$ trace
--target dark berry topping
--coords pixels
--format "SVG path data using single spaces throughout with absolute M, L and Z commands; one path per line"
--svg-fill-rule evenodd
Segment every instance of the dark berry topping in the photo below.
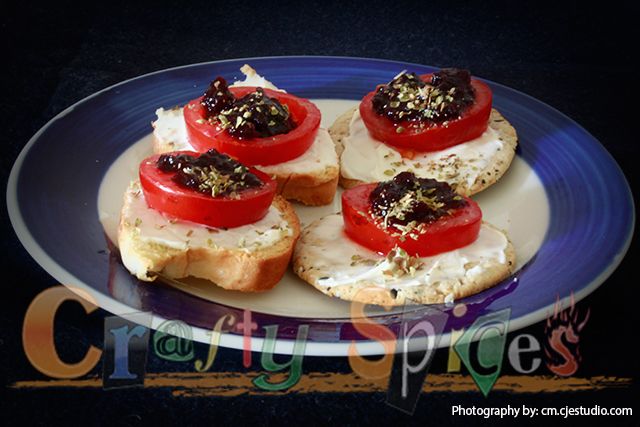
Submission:
M 286 105 L 281 103 L 277 99 L 267 96 L 262 88 L 257 88 L 255 92 L 246 95 L 240 99 L 236 99 L 229 89 L 225 80 L 221 77 L 217 77 L 211 84 L 201 101 L 206 110 L 206 119 L 225 129 L 231 135 L 239 139 L 264 138 L 287 133 L 293 130 L 296 126 Z
M 404 232 L 406 227 L 418 228 L 420 224 L 427 224 L 435 221 L 444 216 L 449 215 L 451 211 L 468 205 L 466 200 L 455 192 L 447 183 L 427 178 L 419 178 L 410 172 L 402 172 L 389 181 L 379 183 L 371 193 L 369 198 L 371 205 L 371 213 L 382 220 L 385 227 L 393 227 Z
M 213 197 L 229 196 L 233 197 L 243 190 L 262 186 L 263 182 L 245 166 L 230 157 L 213 149 L 196 157 L 184 154 L 174 155 L 161 155 L 157 161 L 157 166 L 161 171 L 175 174 L 171 179 L 179 185 L 205 194 L 209 194 Z
M 406 121 L 412 121 L 422 125 L 434 125 L 459 118 L 469 106 L 473 104 L 475 97 L 475 93 L 471 83 L 471 77 L 469 71 L 452 68 L 447 68 L 433 74 L 430 80 L 425 82 L 417 74 L 403 72 L 386 85 L 380 86 L 372 99 L 372 105 L 375 112 L 380 115 L 386 117 L 395 123 Z M 403 129 L 399 127 L 399 133 Z

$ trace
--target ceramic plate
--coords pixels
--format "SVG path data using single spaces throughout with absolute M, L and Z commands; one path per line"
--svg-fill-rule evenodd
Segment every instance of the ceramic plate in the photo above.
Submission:
M 123 192 L 130 179 L 136 178 L 138 161 L 151 153 L 151 123 L 158 107 L 170 108 L 201 95 L 211 79 L 220 74 L 229 80 L 240 78 L 239 68 L 247 62 L 280 88 L 315 101 L 323 113 L 324 128 L 378 84 L 388 81 L 403 69 L 425 74 L 434 70 L 430 66 L 370 59 L 335 57 L 278 57 L 231 60 L 190 65 L 152 73 L 114 85 L 81 101 L 59 114 L 33 137 L 20 154 L 11 173 L 7 193 L 10 218 L 20 240 L 36 261 L 61 283 L 87 291 L 103 309 L 118 315 L 139 312 L 149 313 L 148 321 L 155 328 L 167 319 L 181 320 L 190 325 L 195 340 L 209 342 L 209 331 L 220 317 L 229 313 L 241 318 L 248 309 L 259 328 L 253 333 L 252 350 L 262 349 L 265 325 L 278 325 L 277 353 L 290 353 L 300 325 L 309 325 L 306 354 L 344 356 L 351 342 L 356 341 L 360 354 L 381 354 L 384 346 L 359 334 L 350 318 L 350 303 L 326 297 L 288 272 L 273 292 L 251 295 L 225 291 L 198 280 L 147 283 L 138 281 L 124 269 L 114 248 L 115 226 Z M 579 125 L 555 109 L 520 92 L 488 81 L 494 93 L 494 106 L 517 128 L 520 144 L 512 166 L 499 183 L 475 197 L 481 206 L 486 220 L 506 230 L 514 244 L 518 258 L 517 273 L 495 287 L 457 302 L 464 310 L 450 306 L 409 306 L 388 311 L 369 306 L 367 316 L 397 333 L 403 320 L 437 319 L 444 325 L 438 346 L 449 344 L 449 331 L 469 324 L 480 315 L 510 308 L 509 331 L 521 328 L 549 316 L 558 297 L 566 305 L 572 292 L 577 302 L 598 287 L 614 270 L 628 249 L 634 226 L 633 201 L 625 177 L 607 151 Z M 295 206 L 303 224 L 340 209 L 337 203 L 319 208 Z M 224 332 L 219 345 L 242 349 L 241 331 Z

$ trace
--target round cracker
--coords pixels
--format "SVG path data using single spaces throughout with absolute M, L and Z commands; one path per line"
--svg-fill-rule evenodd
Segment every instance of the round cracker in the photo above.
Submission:
M 467 196 L 475 194 L 489 187 L 497 182 L 504 174 L 508 169 L 515 155 L 515 151 L 518 143 L 517 133 L 513 127 L 496 109 L 492 109 L 489 121 L 489 126 L 498 133 L 498 137 L 502 141 L 504 145 L 490 160 L 487 166 L 482 170 L 473 184 L 469 186 L 466 182 L 451 183 L 458 193 Z M 346 138 L 349 136 L 349 125 L 354 112 L 359 107 L 354 107 L 339 116 L 333 124 L 328 130 L 336 146 L 336 151 L 341 158 Z M 350 188 L 363 183 L 363 181 L 347 178 L 341 175 L 339 183 L 344 188 Z
M 444 303 L 447 296 L 452 295 L 455 300 L 476 294 L 499 283 L 510 275 L 515 267 L 516 259 L 515 251 L 511 242 L 503 231 L 487 223 L 483 224 L 504 234 L 508 242 L 505 251 L 506 259 L 504 264 L 494 260 L 489 260 L 483 263 L 481 273 L 472 278 L 464 277 L 460 279 L 442 281 L 435 284 L 388 288 L 364 281 L 328 287 L 319 285 L 318 281 L 324 277 L 330 277 L 334 274 L 335 266 L 320 266 L 315 263 L 315 259 L 304 249 L 322 244 L 322 236 L 318 235 L 317 228 L 327 216 L 314 222 L 304 229 L 294 251 L 293 262 L 293 271 L 304 280 L 326 295 L 346 300 L 379 305 L 394 306 L 417 303 L 422 304 L 435 304 Z M 476 265 L 470 265 L 465 267 L 468 271 Z

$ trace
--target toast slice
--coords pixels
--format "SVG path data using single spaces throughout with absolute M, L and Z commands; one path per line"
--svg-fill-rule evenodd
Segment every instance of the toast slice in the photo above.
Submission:
M 278 194 L 289 200 L 294 200 L 310 206 L 326 205 L 332 202 L 337 188 L 339 176 L 339 164 L 334 144 L 326 129 L 320 128 L 313 144 L 302 156 L 280 164 L 264 166 L 255 166 L 260 170 L 272 176 L 278 182 Z M 157 154 L 181 150 L 193 150 L 189 142 L 184 121 L 182 107 L 175 107 L 168 110 L 161 108 L 156 111 L 157 119 L 152 123 L 153 129 L 153 152 Z M 232 87 L 245 86 L 261 86 L 276 90 L 280 90 L 253 70 L 250 66 L 246 65 L 240 69 L 247 76 L 245 80 L 234 83 Z
M 408 166 L 413 167 L 413 171 L 421 176 L 448 182 L 460 194 L 467 196 L 475 194 L 496 183 L 508 169 L 514 157 L 518 141 L 516 132 L 512 125 L 496 110 L 492 109 L 489 121 L 489 127 L 500 143 L 495 150 L 490 152 L 488 158 L 484 158 L 484 153 L 468 156 L 457 156 L 457 152 L 465 143 L 440 152 L 429 153 L 429 160 L 424 161 L 406 160 Z M 356 106 L 337 118 L 333 125 L 329 128 L 329 132 L 336 146 L 336 150 L 341 161 L 341 174 L 339 182 L 342 187 L 351 188 L 359 184 L 367 182 L 373 182 L 389 179 L 389 176 L 370 177 L 362 179 L 349 175 L 348 168 L 343 167 L 345 159 L 344 152 L 346 144 L 350 144 L 349 135 L 355 120 L 361 120 Z M 379 142 L 372 142 L 369 157 L 374 157 L 381 146 L 385 151 L 384 156 L 390 156 L 390 160 L 398 160 L 404 163 L 405 159 L 393 148 Z M 402 169 L 390 168 L 392 176 L 406 168 L 403 164 Z
M 504 232 L 489 224 L 483 223 L 478 239 L 470 245 L 459 249 L 430 257 L 417 258 L 397 253 L 384 257 L 350 240 L 343 232 L 342 214 L 332 214 L 314 222 L 304 229 L 294 252 L 293 267 L 295 273 L 324 294 L 346 300 L 372 304 L 392 306 L 415 303 L 422 304 L 450 303 L 457 299 L 470 296 L 497 284 L 511 274 L 515 266 L 515 252 L 513 246 Z
M 156 210 L 148 208 L 138 181 L 133 181 L 125 192 L 118 232 L 118 245 L 124 265 L 133 274 L 141 280 L 152 281 L 159 275 L 173 279 L 178 279 L 191 276 L 208 280 L 223 288 L 245 292 L 265 291 L 275 287 L 286 271 L 296 242 L 300 233 L 299 221 L 291 205 L 280 196 L 276 196 L 270 209 L 264 218 L 255 223 L 229 229 L 212 228 L 188 222 L 172 220 Z

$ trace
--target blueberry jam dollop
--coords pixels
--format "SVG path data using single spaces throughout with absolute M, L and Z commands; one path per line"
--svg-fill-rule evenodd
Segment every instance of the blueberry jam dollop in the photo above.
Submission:
M 168 173 L 176 173 L 171 179 L 182 187 L 215 197 L 221 197 L 225 196 L 234 197 L 244 190 L 261 187 L 264 183 L 245 166 L 228 156 L 220 153 L 214 148 L 196 157 L 186 154 L 170 155 L 172 154 L 161 155 L 156 162 L 157 167 L 162 171 Z
M 218 76 L 210 85 L 202 98 L 201 103 L 205 110 L 206 119 L 224 129 L 232 136 L 239 139 L 263 138 L 288 133 L 296 127 L 287 106 L 276 99 L 267 96 L 262 88 L 258 88 L 253 92 L 237 99 L 230 90 L 225 79 Z
M 205 114 L 207 118 L 216 117 L 225 108 L 230 105 L 232 105 L 235 100 L 234 96 L 229 89 L 226 80 L 221 77 L 217 77 L 214 81 L 213 80 L 205 93 L 201 101 L 202 106 L 205 108 Z
M 398 229 L 403 229 L 408 226 L 416 227 L 420 224 L 427 224 L 435 221 L 444 216 L 449 215 L 451 211 L 468 205 L 466 200 L 455 192 L 447 183 L 427 178 L 419 178 L 410 172 L 402 172 L 389 181 L 379 183 L 369 196 L 371 214 L 381 219 L 386 227 L 394 227 Z
M 471 76 L 468 70 L 452 68 L 445 68 L 433 74 L 430 80 L 424 81 L 417 74 L 402 72 L 387 84 L 379 87 L 372 99 L 372 105 L 375 112 L 379 115 L 386 117 L 395 123 L 406 121 L 412 121 L 423 126 L 438 124 L 451 120 L 458 119 L 475 100 L 475 92 L 471 84 Z

